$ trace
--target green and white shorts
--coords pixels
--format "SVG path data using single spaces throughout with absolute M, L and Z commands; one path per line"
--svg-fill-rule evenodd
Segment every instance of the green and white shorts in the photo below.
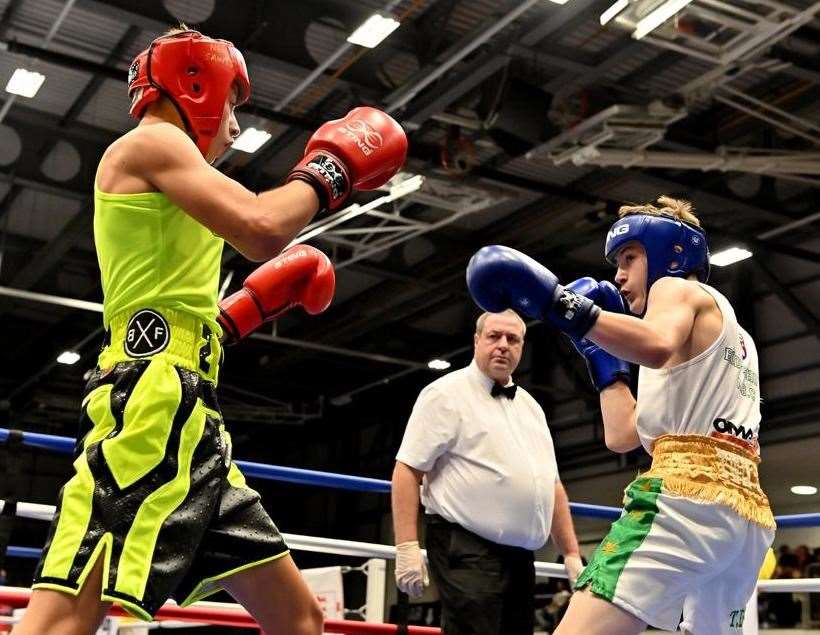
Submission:
M 665 491 L 663 478 L 640 477 L 627 486 L 623 516 L 614 523 L 576 583 L 576 589 L 589 588 L 593 594 L 611 602 L 650 625 L 660 629 L 705 635 L 737 635 L 741 632 L 746 605 L 755 587 L 762 562 L 774 536 L 774 530 L 746 519 L 727 506 L 671 494 Z

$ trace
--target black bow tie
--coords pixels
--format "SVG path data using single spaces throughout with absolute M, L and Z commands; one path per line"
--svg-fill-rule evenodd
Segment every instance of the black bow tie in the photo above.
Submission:
M 491 390 L 491 396 L 495 398 L 502 395 L 509 399 L 514 399 L 518 385 L 512 384 L 508 386 L 503 386 L 498 383 L 494 383 Z

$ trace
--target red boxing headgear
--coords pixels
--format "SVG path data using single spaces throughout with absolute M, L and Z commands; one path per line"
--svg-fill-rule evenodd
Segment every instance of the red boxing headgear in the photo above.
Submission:
M 137 56 L 130 68 L 128 78 L 128 93 L 131 100 L 130 116 L 140 119 L 148 105 L 163 96 L 167 97 L 178 110 L 186 128 L 202 154 L 206 155 L 212 139 L 217 135 L 222 119 L 224 105 L 233 85 L 237 86 L 239 94 L 238 104 L 244 103 L 250 97 L 250 83 L 245 61 L 240 51 L 229 41 L 210 38 L 196 31 L 186 31 L 156 38 L 148 48 Z

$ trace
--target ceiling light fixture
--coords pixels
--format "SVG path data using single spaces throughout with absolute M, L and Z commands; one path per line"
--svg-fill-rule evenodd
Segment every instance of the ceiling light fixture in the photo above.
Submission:
M 29 98 L 33 98 L 37 93 L 44 82 L 46 76 L 35 71 L 31 71 L 21 68 L 17 68 L 14 72 L 6 85 L 5 90 L 9 93 Z
M 600 15 L 600 23 L 602 27 L 613 19 L 625 9 L 629 6 L 629 0 L 618 0 Z
M 74 351 L 63 351 L 58 357 L 56 361 L 59 363 L 67 365 L 72 365 L 76 363 L 81 358 L 80 354 Z
M 248 153 L 254 153 L 271 138 L 271 134 L 266 131 L 251 127 L 245 129 L 233 143 L 231 148 Z
M 715 253 L 710 256 L 710 264 L 715 266 L 724 267 L 746 259 L 751 257 L 753 253 L 743 248 L 737 247 L 731 247 Z
M 399 22 L 392 18 L 382 16 L 378 14 L 373 14 L 347 38 L 347 42 L 369 48 L 374 48 L 400 26 Z
M 635 39 L 640 39 L 661 25 L 693 1 L 691 0 L 667 0 L 638 21 L 635 30 L 631 36 Z

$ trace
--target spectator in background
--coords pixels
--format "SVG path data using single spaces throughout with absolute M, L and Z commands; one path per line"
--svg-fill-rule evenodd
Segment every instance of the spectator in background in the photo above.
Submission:
M 795 553 L 788 552 L 784 554 L 782 552 L 778 560 L 778 564 L 773 577 L 776 579 L 785 579 L 800 578 L 801 576 L 800 563 L 798 557 Z
M 784 627 L 794 627 L 801 622 L 802 603 L 796 600 L 791 593 L 770 593 L 764 594 L 763 600 L 767 603 L 765 622 L 775 626 Z M 776 579 L 790 579 L 802 577 L 799 567 L 799 560 L 796 554 L 791 552 L 787 546 L 779 549 L 780 555 L 774 577 Z
M 795 550 L 794 554 L 797 559 L 797 565 L 799 573 L 799 577 L 806 577 L 806 570 L 811 561 L 811 555 L 807 545 L 800 545 Z
M 567 610 L 571 596 L 571 592 L 568 582 L 562 579 L 557 579 L 557 590 L 553 595 L 551 601 L 543 609 L 541 615 L 548 632 L 552 632 L 560 622 Z

